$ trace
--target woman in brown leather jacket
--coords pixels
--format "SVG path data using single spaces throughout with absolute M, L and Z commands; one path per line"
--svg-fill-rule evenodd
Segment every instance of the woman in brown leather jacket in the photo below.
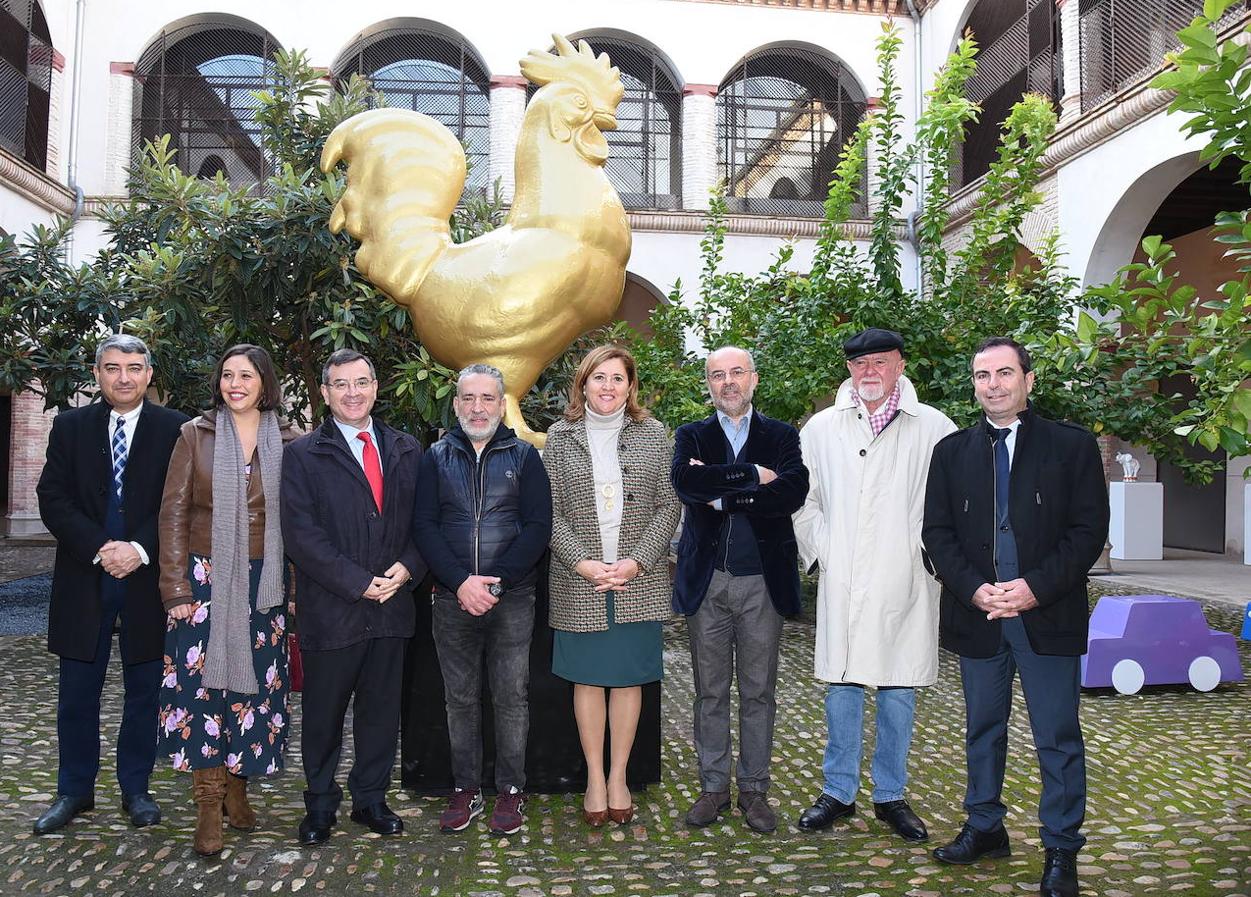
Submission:
M 274 773 L 281 769 L 288 727 L 287 594 L 279 516 L 279 487 L 283 446 L 296 435 L 277 415 L 282 396 L 270 356 L 258 346 L 243 344 L 230 348 L 219 361 L 213 380 L 213 409 L 184 424 L 171 457 L 160 514 L 160 593 L 168 615 L 158 734 L 162 750 L 176 770 L 191 771 L 198 816 L 193 849 L 205 857 L 223 849 L 223 809 L 232 828 L 251 831 L 257 821 L 246 794 L 248 776 Z

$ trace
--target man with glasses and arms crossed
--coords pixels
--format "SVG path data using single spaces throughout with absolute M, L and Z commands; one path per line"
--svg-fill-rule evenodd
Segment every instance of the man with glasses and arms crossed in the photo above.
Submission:
M 738 804 L 750 829 L 768 833 L 776 829 L 776 814 L 767 801 L 776 706 L 775 690 L 782 620 L 800 611 L 797 551 L 790 515 L 802 505 L 808 490 L 808 473 L 802 461 L 797 430 L 789 424 L 762 415 L 751 406 L 758 377 L 751 354 L 739 347 L 722 347 L 706 359 L 706 382 L 716 412 L 706 419 L 681 426 L 676 431 L 672 476 L 675 490 L 687 509 L 680 543 L 673 601 L 675 611 L 687 616 L 695 686 L 694 735 L 702 793 L 685 817 L 689 826 L 708 826 L 729 808 L 732 753 L 730 725 L 730 686 L 737 673 L 739 704 Z

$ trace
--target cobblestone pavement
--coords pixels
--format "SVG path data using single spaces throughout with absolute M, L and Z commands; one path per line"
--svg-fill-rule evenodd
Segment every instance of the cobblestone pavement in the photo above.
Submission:
M 194 819 L 187 778 L 163 769 L 154 776 L 153 789 L 167 817 L 164 825 L 132 830 L 118 809 L 111 761 L 106 750 L 96 807 L 60 834 L 36 838 L 29 827 L 55 792 L 54 664 L 38 637 L 0 637 L 0 894 L 87 895 L 389 894 L 539 897 L 543 895 L 821 895 L 934 897 L 1036 893 L 1042 853 L 1035 825 L 1036 765 L 1020 694 L 1014 709 L 1006 794 L 1014 855 L 965 869 L 935 864 L 927 850 L 955 834 L 961 822 L 963 713 L 955 659 L 944 654 L 939 685 L 923 692 L 919 702 L 909 795 L 932 831 L 930 846 L 905 846 L 874 820 L 865 790 L 857 816 L 825 833 L 803 834 L 792 823 L 819 791 L 824 728 L 819 687 L 811 678 L 812 625 L 788 622 L 784 636 L 772 801 L 783 825 L 770 837 L 748 831 L 738 812 L 705 830 L 689 830 L 681 820 L 698 789 L 690 736 L 691 681 L 684 626 L 666 628 L 664 783 L 638 795 L 640 814 L 631 826 L 591 830 L 580 823 L 578 796 L 538 796 L 528 802 L 528 826 L 517 836 L 496 840 L 481 821 L 460 835 L 442 836 L 435 828 L 442 801 L 395 792 L 389 800 L 408 825 L 405 837 L 384 841 L 344 819 L 332 839 L 321 849 L 298 849 L 293 837 L 302 812 L 298 753 L 289 771 L 255 788 L 262 825 L 244 837 L 227 829 L 227 848 L 219 858 L 203 862 L 189 849 Z M 1207 695 L 1180 688 L 1158 688 L 1130 698 L 1104 693 L 1087 694 L 1082 709 L 1089 754 L 1088 845 L 1079 858 L 1084 894 L 1117 897 L 1170 894 L 1251 896 L 1251 688 L 1226 685 Z M 1236 608 L 1207 606 L 1210 624 L 1233 632 L 1241 619 Z M 121 706 L 115 698 L 106 704 L 107 725 L 115 728 Z M 108 693 L 121 694 L 114 663 Z M 1243 662 L 1251 672 L 1251 650 L 1242 642 Z

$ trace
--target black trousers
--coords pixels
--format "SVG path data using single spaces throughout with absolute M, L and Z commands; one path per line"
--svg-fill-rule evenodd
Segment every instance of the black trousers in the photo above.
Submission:
M 339 649 L 319 651 L 302 650 L 304 669 L 301 751 L 306 779 L 305 804 L 308 812 L 336 812 L 342 798 L 342 790 L 335 780 L 340 758 L 345 716 L 350 701 L 354 707 L 352 728 L 355 759 L 347 780 L 354 811 L 384 801 L 395 762 L 399 728 L 405 638 L 373 638 Z
M 112 649 L 114 622 L 122 617 L 120 640 L 124 647 L 127 636 L 126 616 L 123 610 L 125 586 L 101 572 L 101 614 L 96 655 L 91 661 L 60 658 L 57 715 L 59 752 L 58 793 L 76 797 L 93 794 L 100 763 L 100 723 L 101 697 Z M 122 793 L 128 795 L 145 793 L 155 761 L 159 687 L 161 682 L 162 660 L 156 660 L 122 665 L 124 701 L 116 748 L 117 775 Z

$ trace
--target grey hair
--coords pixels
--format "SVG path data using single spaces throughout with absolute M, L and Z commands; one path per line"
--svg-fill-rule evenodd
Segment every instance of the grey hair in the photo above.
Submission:
M 457 375 L 457 392 L 459 396 L 460 386 L 464 379 L 473 375 L 484 375 L 492 377 L 497 383 L 499 396 L 503 398 L 505 391 L 505 386 L 503 374 L 498 368 L 484 363 L 473 363 L 460 370 Z
M 748 356 L 752 371 L 757 367 L 753 355 L 748 349 L 734 345 L 724 345 L 710 352 L 705 361 L 705 370 L 707 373 L 708 363 L 712 357 L 721 352 L 728 350 L 734 350 L 742 352 Z
M 152 359 L 150 350 L 144 341 L 138 337 L 130 334 L 116 333 L 109 335 L 97 345 L 95 356 L 95 367 L 99 367 L 105 352 L 115 349 L 125 354 L 143 354 L 146 367 L 152 367 Z
M 365 361 L 369 369 L 372 380 L 377 378 L 375 366 L 369 357 L 353 349 L 343 348 L 332 353 L 327 359 L 323 366 L 321 376 L 321 382 L 324 386 L 329 384 L 330 371 L 332 367 L 349 364 L 359 360 Z

